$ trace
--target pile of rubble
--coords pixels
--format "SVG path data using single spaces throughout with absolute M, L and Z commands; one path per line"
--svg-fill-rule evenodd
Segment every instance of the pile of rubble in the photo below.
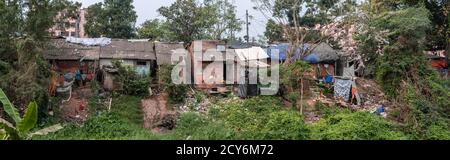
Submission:
M 387 107 L 390 107 L 391 105 L 387 98 L 382 90 L 381 86 L 379 86 L 374 80 L 370 80 L 360 78 L 356 80 L 356 83 L 358 88 L 358 92 L 362 98 L 363 102 L 363 104 L 358 108 L 368 111 L 370 111 L 380 105 Z
M 379 85 L 373 80 L 358 78 L 356 82 L 357 93 L 359 94 L 361 101 L 361 106 L 354 103 L 351 103 L 351 101 L 347 101 L 341 98 L 329 97 L 320 94 L 310 101 L 308 104 L 313 106 L 319 102 L 324 104 L 328 106 L 338 106 L 344 108 L 348 108 L 355 111 L 361 111 L 374 112 L 380 107 L 386 108 L 386 110 L 389 110 L 389 107 L 393 105 L 388 101 L 384 93 Z
M 200 100 L 199 100 L 193 96 L 188 96 L 186 99 L 185 103 L 181 105 L 178 107 L 180 112 L 184 113 L 186 112 L 190 112 L 207 113 L 209 110 L 210 105 L 211 107 L 211 103 L 210 101 L 207 97 L 203 96 L 202 96 Z

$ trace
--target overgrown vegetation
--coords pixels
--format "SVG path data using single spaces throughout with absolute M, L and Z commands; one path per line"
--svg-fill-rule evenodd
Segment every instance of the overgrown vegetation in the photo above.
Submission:
M 310 75 L 311 71 L 312 73 L 312 69 L 311 65 L 304 61 L 297 61 L 293 63 L 284 64 L 284 65 L 280 67 L 281 77 L 281 83 L 284 89 L 285 89 L 283 92 L 285 97 L 293 103 L 295 107 L 299 108 L 301 114 L 303 114 L 304 104 L 303 105 L 304 93 L 304 87 L 305 81 L 309 80 L 311 78 Z
M 163 65 L 159 67 L 157 74 L 159 83 L 161 88 L 168 93 L 168 97 L 169 103 L 175 104 L 178 103 L 184 102 L 188 88 L 188 86 L 184 84 L 173 84 L 172 81 L 172 76 L 171 76 L 174 66 L 170 65 Z
M 370 51 L 368 57 L 372 57 L 375 77 L 391 100 L 397 103 L 395 107 L 400 113 L 396 119 L 407 125 L 402 129 L 415 139 L 438 139 L 448 139 L 448 134 L 450 129 L 448 106 L 450 106 L 450 88 L 446 85 L 446 81 L 438 76 L 436 72 L 431 68 L 425 55 L 423 54 L 425 45 L 427 33 L 431 22 L 428 18 L 430 13 L 427 9 L 420 7 L 407 7 L 393 11 L 383 12 L 376 16 L 367 25 L 371 28 L 370 32 L 360 35 L 359 39 L 362 45 L 361 49 L 367 49 Z
M 406 136 L 390 123 L 384 119 L 376 115 L 365 112 L 360 112 L 352 113 L 351 111 L 343 110 L 339 110 L 318 122 L 317 124 L 310 125 L 311 131 L 311 139 L 318 140 L 404 140 L 409 138 Z
M 30 0 L 26 1 L 20 0 L 12 1 L 0 1 L 0 12 L 2 16 L 0 18 L 0 49 L 0 85 L 20 112 L 21 114 L 27 108 L 27 104 L 32 101 L 36 101 L 39 110 L 39 119 L 45 118 L 49 101 L 49 97 L 47 96 L 48 80 L 50 73 L 50 67 L 48 63 L 42 55 L 43 51 L 47 45 L 46 43 L 50 35 L 48 31 L 56 22 L 54 18 L 58 12 L 70 6 L 75 6 L 76 4 L 67 0 Z M 59 18 L 65 18 L 64 16 Z
M 30 132 L 35 126 L 38 120 L 38 107 L 36 102 L 30 102 L 27 108 L 23 117 L 20 116 L 20 114 L 14 106 L 9 100 L 5 93 L 0 88 L 0 105 L 14 122 L 15 126 L 11 123 L 4 119 L 0 117 L 0 140 L 16 140 L 29 139 L 36 135 L 44 135 L 61 129 L 60 125 L 57 125 L 37 131 L 33 133 Z
M 129 66 L 125 66 L 119 61 L 115 61 L 113 65 L 114 65 L 115 68 L 118 68 L 118 79 L 121 85 L 120 93 L 127 95 L 132 95 L 144 97 L 149 95 L 149 89 L 151 81 L 151 79 L 150 75 L 139 75 L 134 68 L 133 68 Z
M 60 139 L 65 140 L 121 140 L 144 139 L 154 139 L 155 137 L 147 130 L 142 127 L 143 116 L 140 107 L 140 98 L 131 96 L 119 96 L 121 97 L 116 97 L 109 113 L 105 107 L 101 112 L 96 113 L 89 118 L 82 126 L 78 126 L 78 124 L 68 124 L 59 132 L 42 137 L 36 137 L 36 139 L 49 139 L 56 140 Z
M 321 121 L 315 124 L 308 125 L 303 122 L 303 117 L 295 110 L 284 108 L 280 99 L 276 97 L 257 97 L 246 100 L 235 100 L 229 99 L 214 106 L 207 115 L 191 112 L 181 114 L 178 119 L 176 127 L 174 130 L 163 135 L 156 135 L 147 130 L 142 128 L 142 113 L 140 110 L 140 98 L 129 96 L 121 96 L 116 99 L 111 112 L 103 112 L 97 116 L 90 118 L 84 125 L 80 126 L 73 124 L 67 126 L 62 130 L 56 133 L 41 137 L 37 137 L 37 139 L 166 139 L 199 140 L 303 140 L 393 140 L 414 139 L 409 135 L 401 132 L 401 128 L 374 114 L 362 112 L 353 112 L 343 109 L 338 109 L 331 107 L 322 105 L 317 107 L 317 111 L 325 115 Z M 430 132 L 429 135 L 437 139 L 442 139 L 445 133 L 439 132 Z M 443 131 L 439 126 L 433 126 L 432 130 Z

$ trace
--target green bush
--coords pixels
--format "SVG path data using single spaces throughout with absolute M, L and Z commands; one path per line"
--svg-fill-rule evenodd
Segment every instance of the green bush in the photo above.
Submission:
M 1 60 L 0 61 L 0 77 L 10 72 L 11 68 L 11 65 L 8 63 Z
M 134 140 L 155 139 L 156 137 L 147 130 L 138 125 L 132 124 L 125 120 L 119 115 L 115 113 L 103 113 L 87 120 L 83 126 L 79 126 L 75 124 L 69 124 L 65 126 L 63 130 L 56 132 L 56 133 L 41 137 L 38 137 L 35 139 L 67 140 Z
M 172 79 L 171 74 L 174 67 L 173 65 L 161 65 L 158 69 L 157 73 L 158 81 L 159 84 L 163 86 L 161 87 L 166 87 L 164 86 L 172 83 Z
M 163 89 L 167 92 L 169 97 L 168 96 L 169 103 L 181 103 L 185 100 L 188 87 L 186 86 L 188 85 L 180 84 L 173 84 L 171 74 L 174 66 L 172 65 L 162 65 L 161 67 L 160 65 L 158 72 L 157 71 L 158 81 L 159 83 Z
M 177 122 L 177 127 L 176 127 L 179 132 L 180 133 L 184 135 L 190 135 L 196 132 L 198 128 L 202 127 L 203 126 L 207 123 L 207 119 L 204 117 L 196 113 L 187 113 L 180 115 L 179 119 Z
M 270 113 L 268 122 L 265 126 L 263 130 L 265 134 L 263 139 L 278 140 L 304 140 L 309 138 L 309 130 L 303 120 L 302 116 L 296 112 L 288 111 L 280 111 L 278 112 Z
M 142 127 L 143 125 L 143 117 L 140 105 L 140 98 L 131 96 L 122 96 L 113 99 L 113 105 L 110 112 L 105 111 L 101 113 L 93 115 L 81 126 L 74 124 L 68 124 L 61 130 L 55 133 L 44 136 L 38 137 L 35 139 L 49 139 L 56 140 L 60 139 L 65 140 L 140 140 L 166 138 L 164 137 L 159 137 L 154 135 L 148 130 Z
M 292 104 L 293 106 L 291 107 L 298 107 L 296 106 L 298 101 L 299 101 L 300 95 L 301 97 L 300 93 L 296 92 L 290 92 L 292 93 L 288 93 L 286 97 Z
M 179 85 L 171 84 L 166 86 L 166 91 L 168 94 L 168 99 L 170 103 L 180 103 L 184 102 L 188 88 L 186 85 Z
M 262 140 L 295 139 L 293 140 L 302 139 L 307 139 L 309 132 L 305 124 L 304 124 L 302 116 L 299 115 L 297 111 L 283 109 L 281 99 L 277 97 L 267 97 L 261 96 L 239 101 L 234 101 L 230 103 L 229 102 L 222 104 L 218 108 L 214 108 L 210 113 L 213 113 L 213 121 L 224 122 L 225 127 L 233 130 L 233 136 L 237 139 Z
M 396 131 L 394 126 L 384 119 L 376 115 L 364 112 L 358 112 L 354 113 L 342 112 L 328 117 L 321 120 L 318 123 L 311 126 L 311 138 L 317 140 L 395 140 L 408 139 L 402 132 Z
M 309 131 L 304 123 L 302 117 L 296 111 L 284 110 L 280 107 L 281 103 L 280 99 L 276 97 L 255 97 L 253 98 L 241 101 L 232 101 L 234 102 L 224 104 L 224 106 L 218 106 L 211 108 L 209 117 L 195 113 L 188 113 L 182 114 L 177 122 L 177 126 L 175 132 L 177 138 L 185 139 L 190 136 L 190 139 L 223 140 L 237 140 L 241 139 L 246 140 L 281 140 L 285 139 L 290 140 L 299 140 L 308 139 Z
M 277 97 L 269 96 L 259 96 L 261 97 L 256 97 L 245 100 L 242 104 L 242 107 L 246 109 L 249 109 L 249 111 L 259 113 L 271 112 L 272 111 L 277 110 L 283 105 L 281 99 Z
M 450 140 L 450 130 L 448 124 L 450 123 L 446 122 L 448 123 L 434 124 L 432 125 L 428 127 L 428 128 L 425 135 L 427 140 Z
M 232 130 L 225 128 L 223 123 L 217 121 L 213 121 L 197 113 L 183 113 L 180 117 L 177 123 L 175 134 L 178 139 L 187 139 L 188 137 L 192 140 L 230 140 L 234 138 L 234 134 L 233 134 Z
M 140 96 L 144 97 L 149 95 L 149 89 L 151 81 L 151 77 L 148 75 L 140 75 L 132 68 L 128 66 L 123 66 L 120 61 L 116 61 L 112 63 L 114 64 L 114 66 L 119 69 L 118 79 L 122 87 L 121 92 L 123 94 L 127 95 Z

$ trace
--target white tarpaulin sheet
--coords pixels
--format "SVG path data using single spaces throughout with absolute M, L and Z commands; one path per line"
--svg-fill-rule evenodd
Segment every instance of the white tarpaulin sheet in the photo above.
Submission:
M 71 43 L 83 45 L 88 46 L 105 46 L 110 44 L 111 43 L 111 39 L 109 38 L 83 38 L 67 37 L 66 40 L 66 42 Z
M 266 63 L 259 61 L 255 60 L 251 60 L 248 62 L 248 66 L 251 68 L 266 68 L 271 66 Z M 242 63 L 241 64 L 242 66 Z
M 334 95 L 337 98 L 342 98 L 346 101 L 348 101 L 350 98 L 351 89 L 352 85 L 352 81 L 351 80 L 347 80 L 337 79 L 335 80 Z
M 238 56 L 241 61 L 250 60 L 256 60 L 265 59 L 269 58 L 269 57 L 265 51 L 262 48 L 258 47 L 253 47 L 251 48 L 239 49 L 235 49 L 235 52 L 237 56 Z

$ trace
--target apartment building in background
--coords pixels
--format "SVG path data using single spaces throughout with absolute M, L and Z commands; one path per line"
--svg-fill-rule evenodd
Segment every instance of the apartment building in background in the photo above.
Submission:
M 77 18 L 68 18 L 56 23 L 51 29 L 49 29 L 50 32 L 53 37 L 72 37 L 85 38 L 87 37 L 84 26 L 86 23 L 86 18 L 87 10 L 86 8 L 78 10 Z M 66 13 L 64 12 L 60 12 L 58 16 L 59 17 L 63 16 L 64 18 Z

